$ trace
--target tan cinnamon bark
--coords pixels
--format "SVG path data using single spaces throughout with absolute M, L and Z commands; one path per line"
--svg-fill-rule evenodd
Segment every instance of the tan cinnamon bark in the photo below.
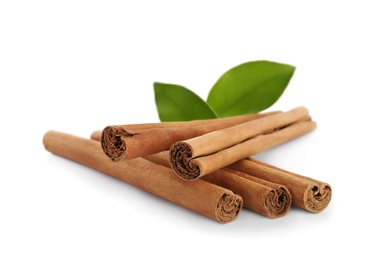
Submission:
M 290 192 L 285 186 L 248 175 L 243 172 L 224 168 L 202 177 L 201 179 L 231 190 L 235 193 L 241 195 L 243 199 L 245 207 L 256 212 L 273 219 L 282 217 L 286 215 L 290 209 L 292 204 L 292 197 Z
M 50 152 L 77 162 L 102 172 L 151 193 L 222 223 L 226 223 L 234 220 L 242 209 L 243 202 L 241 196 L 235 194 L 231 191 L 202 180 L 195 182 L 185 182 L 176 177 L 171 169 L 156 164 L 141 158 L 114 163 L 103 153 L 99 142 L 67 134 L 54 131 L 48 131 L 44 136 L 43 141 L 45 148 Z
M 194 180 L 224 167 L 235 162 L 248 157 L 312 131 L 316 128 L 316 123 L 310 120 L 301 121 L 309 117 L 307 108 L 299 107 L 290 111 L 269 116 L 199 136 L 188 140 L 177 142 L 171 146 L 169 155 L 171 167 L 174 169 L 178 176 L 185 180 Z
M 287 187 L 292 195 L 292 203 L 293 205 L 314 213 L 318 213 L 324 210 L 330 202 L 332 195 L 332 190 L 330 185 L 326 183 L 301 175 L 272 166 L 253 158 L 243 160 L 239 161 L 229 166 L 230 168 L 242 171 L 250 175 L 273 182 L 279 183 Z
M 244 173 L 240 171 L 224 168 L 225 169 L 218 170 L 201 178 L 203 180 L 231 190 L 235 193 L 241 195 L 243 199 L 244 207 L 261 214 L 270 218 L 279 218 L 285 216 L 291 207 L 292 201 L 291 194 L 285 186 L 267 181 Z M 166 167 L 170 167 L 168 155 L 168 152 L 159 152 L 161 153 L 146 156 L 145 159 Z
M 280 112 L 276 111 L 259 114 L 252 114 L 219 119 L 199 120 L 184 122 L 170 122 L 143 124 L 109 126 L 105 127 L 102 133 L 96 131 L 91 135 L 95 139 L 101 136 L 101 144 L 104 152 L 111 160 L 116 161 L 125 160 L 159 152 L 161 151 L 168 150 L 173 143 L 198 136 L 213 131 L 221 129 L 264 117 L 275 114 Z

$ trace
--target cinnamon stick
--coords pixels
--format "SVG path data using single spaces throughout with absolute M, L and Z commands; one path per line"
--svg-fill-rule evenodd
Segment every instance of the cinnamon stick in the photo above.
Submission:
M 295 138 L 316 129 L 316 123 L 309 119 L 308 110 L 303 107 L 299 107 L 290 111 L 269 116 L 216 131 L 183 141 L 177 142 L 171 146 L 169 155 L 171 167 L 173 168 L 179 177 L 185 180 L 194 180 L 238 161 Z
M 171 169 L 156 164 L 141 158 L 114 163 L 103 153 L 99 142 L 55 131 L 48 131 L 43 138 L 43 142 L 46 149 L 54 154 L 67 158 L 102 172 L 123 181 L 133 185 L 141 189 L 199 213 L 221 223 L 226 223 L 234 220 L 242 209 L 243 202 L 241 196 L 235 194 L 231 191 L 205 181 L 201 180 L 191 183 L 183 181 L 176 177 Z
M 314 213 L 318 213 L 324 210 L 330 202 L 332 195 L 332 187 L 327 183 L 323 182 L 301 175 L 272 166 L 250 157 L 249 159 L 241 160 L 229 166 L 229 168 L 242 171 L 250 175 L 273 182 L 279 183 L 287 187 L 292 195 L 292 204 L 298 207 Z
M 91 134 L 93 138 L 101 137 L 101 144 L 104 152 L 111 160 L 116 161 L 125 160 L 134 158 L 163 151 L 168 150 L 173 143 L 198 136 L 213 131 L 221 129 L 264 117 L 278 113 L 278 110 L 266 113 L 245 115 L 226 118 L 203 120 L 198 120 L 183 122 L 171 122 L 140 124 L 134 124 L 110 126 L 105 127 L 101 133 L 97 131 Z
M 243 199 L 244 207 L 273 219 L 285 216 L 291 207 L 292 201 L 291 194 L 285 186 L 252 176 L 240 171 L 224 168 L 202 177 L 201 179 L 206 181 L 231 190 L 235 193 L 241 195 Z M 166 167 L 170 167 L 168 156 L 168 152 L 159 152 L 161 153 L 146 156 L 145 159 Z
M 273 219 L 282 217 L 286 215 L 290 209 L 292 204 L 292 196 L 288 189 L 285 186 L 252 176 L 240 171 L 224 168 L 202 177 L 201 179 L 228 189 L 242 196 L 244 203 L 244 207 Z

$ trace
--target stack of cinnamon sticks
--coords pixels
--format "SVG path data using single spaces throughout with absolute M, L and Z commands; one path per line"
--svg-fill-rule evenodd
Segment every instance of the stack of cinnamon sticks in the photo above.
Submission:
M 217 119 L 158 123 L 117 125 L 106 126 L 102 131 L 92 131 L 91 140 L 55 131 L 49 131 L 44 135 L 43 142 L 46 149 L 55 154 L 80 163 L 109 175 L 222 223 L 226 223 L 235 219 L 244 207 L 270 218 L 279 218 L 286 215 L 293 205 L 314 213 L 319 213 L 327 207 L 331 199 L 332 190 L 329 184 L 266 164 L 250 157 L 265 150 L 303 135 L 315 129 L 317 125 L 311 118 L 306 107 L 298 107 L 285 112 L 279 111 Z

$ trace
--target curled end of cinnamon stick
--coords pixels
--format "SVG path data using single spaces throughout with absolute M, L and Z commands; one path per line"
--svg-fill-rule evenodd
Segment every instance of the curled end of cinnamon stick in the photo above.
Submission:
M 280 188 L 276 190 L 272 190 L 272 191 L 268 193 L 265 199 L 265 204 L 269 212 L 269 217 L 274 218 L 278 218 L 283 216 L 287 214 L 287 212 L 291 209 L 292 201 L 291 193 L 289 192 L 287 188 L 283 187 L 280 187 Z
M 124 129 L 108 126 L 107 125 L 102 132 L 101 137 L 101 142 L 102 148 L 105 154 L 113 161 L 117 161 L 121 160 L 124 156 L 126 152 L 126 144 L 122 137 L 123 137 L 125 131 Z
M 221 223 L 227 223 L 233 220 L 237 217 L 241 210 L 243 206 L 243 200 L 241 196 L 233 193 L 229 193 L 227 192 L 222 195 L 217 204 L 216 211 L 216 215 Z
M 314 213 L 319 213 L 325 209 L 327 207 L 330 202 L 332 194 L 332 190 L 330 185 L 325 183 L 323 183 L 319 185 L 314 185 L 309 189 L 306 191 L 305 200 L 305 205 L 304 203 L 306 210 L 307 210 Z
M 177 142 L 171 146 L 169 153 L 169 158 L 171 167 L 176 173 L 179 177 L 185 180 L 194 180 L 200 177 L 200 173 L 201 171 L 199 166 L 196 161 L 192 160 L 192 147 L 186 143 L 182 142 Z

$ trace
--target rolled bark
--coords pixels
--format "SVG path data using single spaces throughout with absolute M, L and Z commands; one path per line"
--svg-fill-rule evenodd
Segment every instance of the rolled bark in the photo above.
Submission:
M 110 126 L 105 127 L 102 132 L 96 131 L 92 133 L 92 137 L 95 139 L 100 137 L 103 151 L 111 160 L 116 161 L 126 160 L 160 152 L 169 149 L 172 144 L 179 141 L 195 137 L 213 131 L 243 123 L 279 113 L 278 111 L 274 111 L 265 113 L 244 115 L 226 118 L 203 120 L 198 120 L 183 122 L 170 122 L 139 124 L 134 124 Z
M 247 158 L 249 159 L 241 160 L 229 166 L 229 168 L 242 171 L 252 176 L 281 184 L 287 187 L 292 195 L 292 205 L 299 207 L 313 213 L 318 213 L 322 211 L 327 207 L 331 200 L 332 194 L 332 187 L 327 183 L 323 182 L 301 175 L 281 169 L 252 158 Z
M 233 170 L 228 168 L 224 168 L 202 177 L 201 179 L 233 191 L 234 193 L 242 195 L 244 207 L 270 218 L 274 219 L 285 216 L 290 209 L 292 201 L 291 194 L 285 186 L 261 179 L 247 174 L 241 171 Z M 170 167 L 168 155 L 168 152 L 159 152 L 161 153 L 146 156 L 144 158 L 155 163 L 166 167 Z
M 183 181 L 176 177 L 171 169 L 156 164 L 141 158 L 114 163 L 103 153 L 99 142 L 55 131 L 49 131 L 44 135 L 43 144 L 47 151 L 82 164 L 130 184 L 150 193 L 154 194 L 167 200 L 187 208 L 222 223 L 226 223 L 235 219 L 238 215 L 242 208 L 243 202 L 241 197 L 229 190 L 207 182 L 202 180 L 190 183 Z
M 309 116 L 306 108 L 300 107 L 290 111 L 269 116 L 206 134 L 190 139 L 178 142 L 172 145 L 169 152 L 170 164 L 180 178 L 191 181 L 222 168 L 237 161 L 248 157 L 312 131 L 316 128 L 316 123 L 310 120 L 306 120 Z
M 229 189 L 243 197 L 244 207 L 273 219 L 285 216 L 291 208 L 292 202 L 292 197 L 290 192 L 285 186 L 258 178 L 249 175 L 241 171 L 224 168 L 222 169 L 202 177 L 202 179 L 225 188 Z

